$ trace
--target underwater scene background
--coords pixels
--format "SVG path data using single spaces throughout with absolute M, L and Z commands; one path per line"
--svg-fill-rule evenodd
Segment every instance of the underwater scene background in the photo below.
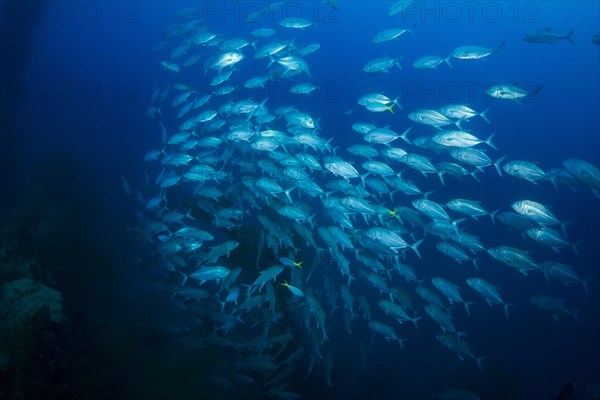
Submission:
M 0 318 L 0 398 L 52 398 L 241 399 L 600 399 L 600 295 L 598 279 L 600 232 L 600 107 L 599 58 L 600 6 L 596 1 L 453 2 L 338 1 L 0 2 L 1 143 Z

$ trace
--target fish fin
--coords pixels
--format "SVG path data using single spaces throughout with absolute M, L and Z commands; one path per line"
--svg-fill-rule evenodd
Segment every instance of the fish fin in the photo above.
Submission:
M 463 222 L 467 219 L 465 218 L 461 218 L 454 221 L 451 221 L 451 223 L 454 229 L 454 231 L 457 235 L 461 232 L 458 229 L 458 224 Z
M 416 327 L 414 328 L 418 330 L 417 320 L 418 321 L 424 317 L 420 316 L 418 317 L 414 317 L 416 318 L 411 319 L 411 321 L 414 325 Z
M 423 258 L 418 250 L 418 246 L 425 240 L 423 239 L 422 239 L 410 246 L 412 250 L 416 253 L 419 258 Z
M 311 230 L 314 230 L 314 225 L 313 221 L 314 217 L 318 214 L 314 214 L 309 217 L 309 223 L 311 227 Z M 301 268 L 300 266 L 297 267 Z
M 479 270 L 478 262 L 479 258 L 474 257 L 476 258 L 471 259 L 472 262 L 476 270 L 479 271 Z
M 459 130 L 463 130 L 462 129 L 461 123 L 468 119 L 464 116 L 458 119 L 458 120 L 454 122 L 454 126 L 455 125 L 457 126 Z M 440 127 L 439 129 L 441 129 Z
M 560 191 L 559 190 L 557 182 L 556 177 L 551 177 L 550 180 L 554 187 L 556 191 Z
M 576 310 L 572 313 L 573 318 L 575 322 L 579 323 L 579 315 L 582 310 L 582 308 L 580 308 Z
M 463 303 L 464 305 L 468 316 L 470 316 L 470 311 L 469 306 L 474 305 L 472 304 L 476 304 L 476 302 L 465 302 Z
M 292 187 L 286 190 L 285 193 L 286 196 L 290 203 L 291 204 L 293 204 L 293 202 L 291 198 L 290 194 L 296 187 L 297 186 L 292 186 Z
M 509 308 L 516 305 L 516 303 L 505 303 L 503 306 L 505 315 L 508 320 L 509 318 Z
M 575 254 L 576 255 L 580 258 L 581 258 L 581 255 L 578 249 L 578 246 L 583 243 L 583 241 L 579 241 L 570 245 L 571 248 Z
M 389 106 L 384 107 L 391 113 L 394 114 L 393 107 L 396 104 L 394 103 L 393 103 Z
M 544 275 L 546 279 L 546 281 L 550 282 L 550 279 L 548 273 L 546 269 L 543 269 L 542 272 Z
M 405 56 L 400 56 L 394 61 L 394 65 L 396 65 L 400 70 L 404 70 L 403 69 L 400 62 L 403 58 Z
M 410 140 L 409 141 L 407 134 L 411 131 L 412 127 L 410 127 L 404 131 L 400 136 L 403 140 L 409 144 L 412 144 Z
M 407 29 L 407 31 L 414 35 L 413 29 L 418 25 L 418 23 L 414 23 L 411 27 Z
M 365 174 L 360 176 L 361 182 L 363 187 L 366 188 L 366 181 L 365 181 L 367 177 L 372 173 L 370 171 Z
M 492 221 L 493 225 L 495 225 L 495 217 L 501 210 L 501 208 L 500 208 L 498 209 L 497 209 L 489 214 Z
M 452 53 L 450 53 L 445 59 L 444 57 L 444 62 L 448 65 L 450 69 L 453 69 L 453 67 L 451 63 L 450 64 L 450 60 L 452 57 Z
M 189 277 L 190 276 L 180 271 L 177 271 L 182 275 L 183 279 L 181 285 L 182 286 L 184 286 L 186 283 Z
M 500 52 L 503 48 L 505 44 L 505 40 L 503 40 L 500 44 L 494 51 L 495 52 Z
M 540 84 L 539 86 L 535 88 L 532 92 L 529 93 L 529 96 L 537 96 L 543 88 L 543 85 Z
M 398 94 L 400 95 L 396 96 L 392 102 L 397 105 L 400 109 L 403 109 L 403 107 L 399 102 L 400 99 L 401 101 L 402 94 Z
M 559 315 L 555 314 L 554 313 L 553 318 L 556 322 L 559 322 L 559 318 L 560 319 Z
M 582 285 L 586 294 L 589 294 L 589 286 L 588 288 L 589 281 L 593 279 L 595 277 L 591 276 L 593 277 L 589 277 L 583 280 L 582 281 Z
M 475 358 L 478 368 L 483 372 L 482 361 L 488 358 L 487 356 L 481 356 L 483 357 L 479 357 Z
M 439 171 L 437 173 L 440 180 L 443 186 L 445 186 L 445 182 L 444 180 L 443 173 Z
M 497 132 L 492 133 L 484 142 L 485 143 L 492 148 L 496 150 L 498 150 L 498 148 L 493 144 L 492 140 L 496 133 Z M 488 122 L 489 124 L 489 121 Z
M 403 343 L 407 341 L 407 339 L 405 338 L 397 338 L 398 341 L 400 345 L 401 349 L 404 349 L 404 347 Z
M 564 236 L 564 237 L 568 239 L 568 235 L 566 229 L 566 227 L 572 223 L 574 222 L 570 220 L 569 221 L 565 221 L 561 223 L 560 224 L 562 233 Z M 549 206 L 548 208 L 550 208 Z
M 563 37 L 567 40 L 573 45 L 577 45 L 576 44 L 572 38 L 572 36 L 574 32 L 574 30 L 573 30 Z
M 486 109 L 483 112 L 479 113 L 479 116 L 485 120 L 489 125 L 490 123 L 490 122 L 488 118 L 487 119 L 487 114 L 491 109 L 491 107 Z
M 505 160 L 507 156 L 506 155 L 501 157 L 494 163 L 493 164 L 497 171 L 500 177 L 502 177 L 502 173 L 501 171 L 500 164 Z

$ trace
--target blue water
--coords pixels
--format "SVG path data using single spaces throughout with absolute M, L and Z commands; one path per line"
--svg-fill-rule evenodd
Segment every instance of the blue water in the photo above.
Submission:
M 320 2 L 296 2 L 273 12 L 273 16 L 252 24 L 242 22 L 258 2 L 203 2 L 211 29 L 228 37 L 251 38 L 248 32 L 260 27 L 277 27 L 279 39 L 295 39 L 298 44 L 321 43 L 318 52 L 307 55 L 313 82 L 321 87 L 319 95 L 298 99 L 282 91 L 280 86 L 271 86 L 269 110 L 289 103 L 321 120 L 322 136 L 341 149 L 363 141 L 351 127 L 355 121 L 391 125 L 398 133 L 413 125 L 410 137 L 433 134 L 433 128 L 410 122 L 406 113 L 419 108 L 437 108 L 447 103 L 463 103 L 479 111 L 490 107 L 491 126 L 477 116 L 466 124 L 482 138 L 496 132 L 494 142 L 500 150 L 490 157 L 532 161 L 544 170 L 561 167 L 562 159 L 579 158 L 600 166 L 600 48 L 590 40 L 600 29 L 599 2 L 480 2 L 471 15 L 463 2 L 415 2 L 409 13 L 385 17 L 391 2 L 341 1 L 337 12 Z M 488 307 L 463 281 L 477 273 L 470 264 L 460 265 L 436 252 L 434 240 L 425 240 L 422 261 L 409 254 L 409 259 L 420 280 L 440 275 L 460 284 L 464 298 L 477 302 L 468 318 L 459 304 L 452 313 L 475 354 L 486 356 L 482 373 L 471 359 L 462 362 L 434 339 L 440 329 L 423 313 L 418 332 L 408 323 L 394 328 L 409 338 L 403 350 L 379 336 L 369 352 L 366 371 L 362 370 L 358 355 L 361 340 L 368 343 L 372 334 L 360 315 L 352 324 L 353 335 L 347 334 L 339 311 L 331 328 L 329 348 L 334 357 L 333 386 L 327 389 L 324 366 L 304 380 L 308 364 L 303 361 L 291 377 L 289 389 L 310 398 L 369 399 L 423 399 L 452 387 L 475 390 L 483 398 L 553 399 L 567 382 L 574 382 L 577 389 L 573 399 L 588 398 L 586 386 L 600 383 L 600 293 L 598 282 L 600 230 L 600 202 L 587 187 L 554 189 L 547 181 L 536 185 L 508 176 L 500 179 L 491 167 L 478 182 L 448 178 L 445 187 L 433 176 L 425 178 L 413 172 L 409 175 L 423 191 L 436 190 L 431 199 L 441 202 L 457 197 L 481 200 L 487 209 L 508 211 L 512 202 L 526 198 L 550 205 L 560 221 L 574 221 L 568 228 L 570 241 L 581 241 L 579 259 L 567 248 L 558 253 L 537 247 L 502 225 L 492 226 L 487 217 L 465 222 L 471 233 L 481 236 L 489 247 L 503 244 L 533 249 L 538 257 L 572 264 L 581 277 L 595 276 L 586 295 L 579 284 L 566 287 L 535 272 L 526 277 L 485 257 L 479 275 L 499 286 L 506 301 L 516 303 L 507 322 L 499 305 Z M 100 248 L 113 253 L 123 269 L 130 244 L 126 228 L 136 223 L 136 199 L 124 195 L 119 176 L 127 176 L 131 186 L 149 194 L 153 191 L 144 184 L 144 170 L 155 176 L 161 169 L 142 160 L 148 150 L 161 147 L 160 127 L 146 113 L 155 80 L 163 87 L 179 82 L 203 82 L 202 62 L 177 76 L 161 67 L 159 61 L 169 56 L 172 46 L 162 53 L 151 50 L 179 8 L 198 6 L 198 2 L 149 2 L 91 3 L 82 15 L 84 2 L 70 17 L 67 3 L 51 3 L 61 11 L 61 17 L 41 12 L 26 70 L 26 100 L 19 118 L 26 133 L 26 161 L 40 170 L 25 177 L 30 184 L 44 183 L 56 194 L 68 186 L 79 194 L 73 207 L 79 211 L 82 228 L 93 233 Z M 433 53 L 444 57 L 459 45 L 478 44 L 495 49 L 504 40 L 502 51 L 478 62 L 452 59 L 453 70 L 443 63 L 437 70 L 417 70 L 410 65 L 415 58 Z M 499 82 L 544 87 L 537 98 L 519 103 L 488 98 L 483 91 L 490 84 Z M 581 309 L 579 324 L 567 317 L 555 322 L 550 315 L 530 305 L 528 297 L 541 293 L 565 299 L 569 309 Z M 367 92 L 382 92 L 392 98 L 401 93 L 403 110 L 373 115 L 355 102 Z M 521 40 L 526 32 L 550 27 L 561 35 L 573 30 L 576 47 L 564 40 L 551 44 L 532 44 Z M 368 60 L 384 55 L 402 55 L 402 70 L 392 68 L 389 74 L 370 76 L 361 70 Z M 241 82 L 265 71 L 267 60 L 254 60 L 252 48 L 244 48 L 245 59 L 235 77 Z M 408 27 L 416 23 L 413 33 L 379 45 L 370 42 L 375 33 L 390 27 Z M 285 30 L 276 24 L 284 16 L 299 16 L 319 23 L 302 31 Z M 385 318 L 377 306 L 378 292 L 361 281 L 352 290 L 371 295 L 373 314 Z M 144 290 L 128 282 L 137 275 L 122 271 L 123 290 Z M 59 160 L 50 165 L 46 161 L 56 154 L 68 154 L 72 164 Z M 409 206 L 413 198 L 396 196 L 394 206 Z M 139 244 L 147 260 L 157 256 Z M 434 153 L 414 148 L 414 152 L 436 158 Z M 358 165 L 362 160 L 339 150 Z M 413 290 L 413 303 L 422 303 Z M 156 278 L 157 284 L 165 284 L 164 277 Z M 260 102 L 264 93 L 253 98 Z

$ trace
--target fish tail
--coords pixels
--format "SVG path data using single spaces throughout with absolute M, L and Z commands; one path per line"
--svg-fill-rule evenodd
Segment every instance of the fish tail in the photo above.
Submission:
M 407 30 L 407 31 L 414 35 L 414 31 L 413 30 L 418 24 L 419 23 L 415 23 L 408 29 Z
M 487 145 L 496 150 L 498 150 L 498 148 L 493 144 L 492 140 L 496 133 L 497 132 L 494 132 L 484 141 Z M 488 122 L 489 124 L 489 121 Z
M 350 273 L 348 276 L 348 287 L 350 287 L 351 280 L 352 281 L 357 279 L 355 278 L 354 278 Z
M 416 253 L 419 258 L 421 259 L 422 257 L 418 249 L 418 246 L 425 240 L 423 239 L 422 239 L 410 246 L 412 250 Z
M 453 69 L 453 67 L 451 63 L 450 64 L 450 60 L 452 57 L 453 53 L 450 53 L 445 59 L 444 57 L 444 62 L 447 64 L 450 69 Z
M 311 230 L 314 230 L 314 223 L 313 221 L 314 217 L 318 214 L 314 214 L 309 217 L 309 223 L 311 227 Z M 298 266 L 301 270 L 301 266 L 299 265 Z
M 505 303 L 503 306 L 506 319 L 509 319 L 509 308 L 516 305 L 516 303 Z
M 500 177 L 502 177 L 502 173 L 501 170 L 500 165 L 504 160 L 507 156 L 506 155 L 501 157 L 494 163 L 493 164 L 497 171 Z
M 470 310 L 469 306 L 473 305 L 474 304 L 476 303 L 474 302 L 463 302 L 463 304 L 466 310 L 468 316 L 470 316 Z
M 292 199 L 290 195 L 290 194 L 296 187 L 297 186 L 293 186 L 284 192 L 291 205 L 293 203 Z
M 492 221 L 493 225 L 495 225 L 495 216 L 501 211 L 500 207 L 499 209 L 497 209 L 491 213 L 489 214 Z
M 411 131 L 412 127 L 410 127 L 404 131 L 400 136 L 401 138 L 409 144 L 412 144 L 410 140 L 409 141 L 407 134 Z
M 392 102 L 393 103 L 397 105 L 400 109 L 403 109 L 402 105 L 398 102 L 401 100 L 402 94 L 398 94 L 400 95 L 396 96 Z
M 483 371 L 482 362 L 484 359 L 489 358 L 486 356 L 481 356 L 483 357 L 478 357 L 475 359 L 478 367 L 481 371 Z
M 394 66 L 395 64 L 400 70 L 404 70 L 403 69 L 400 62 L 402 60 L 403 56 L 399 56 L 394 62 Z
M 565 222 L 560 223 L 561 230 L 564 236 L 564 237 L 568 239 L 567 229 L 566 231 L 567 226 L 571 224 L 574 221 L 569 220 L 567 221 L 563 221 Z
M 182 276 L 183 279 L 182 282 L 181 286 L 184 286 L 186 283 L 189 277 L 190 276 L 180 271 L 178 271 Z
M 589 281 L 593 279 L 595 277 L 591 276 L 593 277 L 589 277 L 583 280 L 582 281 L 582 285 L 586 294 L 589 294 L 589 286 L 588 288 Z
M 574 32 L 574 30 L 573 30 L 569 32 L 564 38 L 569 41 L 572 45 L 576 45 L 575 41 L 572 38 L 572 36 Z
M 555 177 L 551 177 L 550 180 L 557 192 L 558 191 L 559 191 L 558 185 Z
M 416 317 L 410 320 L 414 325 L 416 330 L 417 329 L 418 329 L 417 321 L 418 321 L 424 317 L 419 316 L 421 317 Z
M 386 106 L 386 108 L 390 113 L 394 114 L 393 107 L 395 104 L 396 103 L 392 103 L 390 106 Z
M 579 241 L 570 245 L 571 248 L 577 257 L 581 258 L 581 255 L 577 247 L 583 243 L 582 241 Z
M 333 137 L 326 141 L 326 148 L 329 152 L 334 154 L 334 157 L 336 154 L 336 149 L 340 147 L 338 146 L 333 147 L 332 148 L 331 143 L 334 137 Z
M 466 218 L 460 218 L 460 219 L 453 221 L 451 221 L 452 227 L 453 225 L 454 232 L 458 235 L 460 232 L 458 228 L 458 224 L 466 220 Z
M 505 40 L 503 40 L 498 47 L 498 48 L 495 49 L 494 52 L 500 52 L 503 48 L 505 44 Z
M 530 94 L 529 92 L 529 96 L 537 96 L 543 88 L 543 85 L 540 84 L 539 86 L 534 89 Z
M 440 180 L 443 186 L 444 185 L 445 187 L 445 182 L 444 180 L 443 173 L 440 171 L 437 172 L 437 173 Z
M 361 182 L 363 187 L 366 187 L 366 179 L 371 173 L 372 172 L 368 172 L 365 174 L 360 176 Z
M 582 308 L 580 308 L 576 310 L 572 313 L 572 316 L 575 322 L 579 323 L 579 315 L 582 310 Z
M 392 202 L 394 201 L 393 198 L 393 194 L 397 192 L 397 190 L 393 190 L 395 191 L 390 191 L 389 194 L 391 203 Z
M 408 341 L 407 340 L 406 338 L 397 338 L 398 341 L 400 345 L 401 349 L 404 349 L 404 342 Z
M 490 122 L 488 118 L 487 119 L 487 114 L 491 109 L 491 107 L 484 110 L 484 111 L 479 114 L 479 116 L 485 120 L 489 125 L 490 123 Z

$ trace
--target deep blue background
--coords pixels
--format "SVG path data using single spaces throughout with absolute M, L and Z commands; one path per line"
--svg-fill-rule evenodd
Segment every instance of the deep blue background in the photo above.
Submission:
M 255 8 L 247 3 L 228 4 L 230 15 L 209 15 L 208 22 L 215 32 L 250 39 L 249 32 L 257 27 L 275 26 L 280 32 L 277 38 L 290 39 L 297 35 L 296 44 L 321 43 L 321 49 L 307 56 L 314 82 L 322 86 L 320 98 L 304 99 L 296 105 L 321 119 L 322 137 L 334 137 L 333 145 L 344 147 L 362 141 L 350 124 L 361 121 L 388 125 L 400 132 L 413 124 L 405 113 L 418 108 L 436 108 L 452 101 L 468 104 L 479 111 L 489 107 L 490 126 L 477 117 L 467 124 L 483 138 L 496 131 L 495 143 L 500 150 L 493 155 L 536 162 L 543 170 L 561 166 L 561 161 L 572 156 L 600 165 L 600 133 L 599 47 L 591 42 L 591 36 L 599 31 L 599 3 L 592 1 L 574 2 L 482 3 L 470 19 L 461 2 L 416 3 L 434 12 L 389 18 L 385 16 L 391 2 L 340 1 L 340 10 L 334 14 L 320 2 L 299 2 L 305 19 L 314 20 L 317 9 L 323 22 L 302 32 L 289 32 L 275 24 L 283 16 L 281 10 L 274 12 L 274 22 L 244 23 L 242 18 Z M 151 50 L 178 8 L 198 5 L 192 2 L 120 2 L 118 17 L 110 3 L 95 3 L 102 14 L 95 23 L 76 11 L 72 20 L 61 3 L 63 15 L 57 19 L 41 17 L 27 71 L 27 82 L 32 89 L 21 117 L 27 132 L 27 161 L 43 171 L 27 179 L 44 181 L 57 189 L 73 185 L 81 194 L 82 222 L 97 234 L 99 245 L 109 248 L 122 236 L 127 223 L 135 223 L 134 200 L 124 197 L 118 177 L 127 174 L 134 185 L 143 186 L 144 153 L 160 144 L 160 128 L 145 115 L 154 79 L 163 85 L 180 81 L 157 63 L 166 57 Z M 362 372 L 356 356 L 361 335 L 369 337 L 364 326 L 348 339 L 340 326 L 334 348 L 336 359 L 332 396 L 347 398 L 368 392 L 385 396 L 399 393 L 407 398 L 426 396 L 449 387 L 471 387 L 489 393 L 503 378 L 522 389 L 523 398 L 552 398 L 570 379 L 581 385 L 598 381 L 600 360 L 598 342 L 599 291 L 597 278 L 590 283 L 591 294 L 586 296 L 578 285 L 567 289 L 536 274 L 526 278 L 486 260 L 482 265 L 486 277 L 501 288 L 506 301 L 518 303 L 507 323 L 499 307 L 477 303 L 469 320 L 457 309 L 457 322 L 471 323 L 468 339 L 476 353 L 489 356 L 486 374 L 479 373 L 473 363 L 460 363 L 435 341 L 436 327 L 428 320 L 403 352 L 378 340 L 368 357 L 368 372 Z M 536 186 L 509 178 L 499 179 L 490 171 L 482 183 L 450 181 L 442 190 L 436 181 L 434 199 L 444 202 L 453 197 L 478 198 L 488 209 L 507 208 L 514 201 L 525 197 L 550 205 L 560 220 L 574 220 L 568 231 L 573 241 L 582 240 L 582 259 L 574 259 L 567 249 L 558 254 L 541 250 L 546 257 L 574 264 L 581 277 L 598 276 L 599 256 L 599 200 L 586 188 L 574 192 L 564 188 L 557 192 L 547 182 Z M 455 47 L 474 43 L 494 48 L 502 41 L 507 41 L 501 52 L 481 61 L 452 60 L 453 70 L 442 64 L 435 70 L 417 70 L 410 65 L 415 58 L 433 53 L 444 57 Z M 508 101 L 495 101 L 483 96 L 483 88 L 492 82 L 544 84 L 538 100 L 518 104 Z M 565 298 L 570 309 L 583 308 L 579 325 L 567 319 L 557 323 L 528 303 L 528 297 L 539 292 Z M 367 92 L 383 92 L 391 98 L 402 92 L 404 111 L 373 115 L 356 104 L 358 97 Z M 447 262 L 442 272 L 427 270 L 434 249 L 425 247 L 425 258 L 414 265 L 425 278 L 442 273 L 455 282 L 473 274 L 472 267 Z M 494 229 L 485 218 L 481 224 L 466 222 L 469 230 L 487 237 L 487 244 L 526 243 L 500 225 Z M 575 46 L 565 41 L 549 45 L 527 43 L 521 39 L 526 32 L 549 27 L 562 34 L 574 29 Z M 388 75 L 368 76 L 361 69 L 368 60 L 383 55 L 403 55 L 402 71 L 393 68 Z M 383 28 L 416 24 L 413 36 L 407 33 L 396 41 L 375 45 L 370 39 Z M 249 77 L 263 72 L 267 61 L 253 59 L 253 52 L 246 47 L 242 76 Z M 68 153 L 76 167 L 50 166 L 45 162 L 55 152 Z M 430 127 L 414 126 L 410 137 L 433 134 Z M 82 88 L 99 89 L 99 101 L 88 101 L 94 94 Z M 503 13 L 497 22 L 489 20 L 497 8 Z M 221 13 L 225 3 L 207 3 Z M 425 189 L 431 184 L 414 176 Z M 400 199 L 397 205 L 409 205 L 410 199 Z M 297 6 L 284 8 L 293 16 Z M 472 300 L 475 296 L 464 289 L 462 293 Z M 66 89 L 75 84 L 73 98 Z M 486 3 L 491 14 L 481 14 Z M 463 15 L 455 18 L 458 4 Z M 436 88 L 448 90 L 444 96 Z

